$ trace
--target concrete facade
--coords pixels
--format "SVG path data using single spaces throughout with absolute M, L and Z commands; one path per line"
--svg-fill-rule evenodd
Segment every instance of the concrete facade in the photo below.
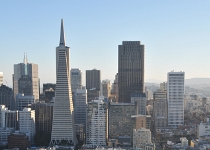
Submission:
M 142 128 L 137 130 L 135 128 L 133 131 L 133 148 L 135 149 L 139 148 L 137 149 L 145 149 L 146 144 L 150 144 L 152 143 L 151 140 L 151 133 L 149 129 L 146 129 Z
M 155 92 L 154 91 L 153 98 L 154 102 L 153 107 L 154 105 L 153 110 L 153 114 L 155 126 L 155 128 L 161 128 L 166 127 L 168 122 L 167 119 L 168 119 L 167 116 L 168 113 L 166 112 L 168 111 L 167 108 L 167 92 L 165 91 L 160 90 Z
M 185 73 L 183 72 L 173 72 L 173 71 L 168 73 L 167 83 L 167 90 L 168 108 L 168 125 L 171 126 L 176 127 L 184 124 L 184 87 Z

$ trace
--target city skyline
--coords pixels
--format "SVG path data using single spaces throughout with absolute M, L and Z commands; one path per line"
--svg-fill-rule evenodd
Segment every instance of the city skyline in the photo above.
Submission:
M 41 83 L 55 83 L 55 60 L 54 43 L 59 42 L 57 35 L 59 32 L 59 20 L 63 18 L 67 27 L 66 31 L 68 44 L 71 48 L 71 68 L 79 68 L 84 72 L 83 79 L 85 79 L 85 70 L 96 69 L 101 70 L 102 79 L 109 79 L 113 82 L 118 66 L 117 60 L 118 46 L 123 41 L 141 41 L 145 46 L 145 81 L 157 80 L 157 82 L 162 82 L 167 80 L 166 74 L 172 70 L 179 71 L 185 71 L 186 75 L 186 79 L 196 77 L 209 77 L 210 73 L 208 70 L 209 59 L 210 35 L 209 31 L 210 22 L 206 19 L 210 14 L 208 10 L 209 1 L 205 1 L 198 3 L 189 1 L 181 2 L 183 1 L 170 2 L 166 1 L 156 2 L 144 2 L 133 1 L 132 3 L 124 1 L 121 2 L 117 1 L 113 2 L 109 1 L 103 2 L 69 2 L 65 1 L 62 3 L 56 2 L 51 4 L 48 2 L 25 2 L 27 1 L 18 2 L 2 1 L 3 8 L 0 9 L 1 25 L 0 31 L 1 35 L 0 40 L 0 49 L 3 56 L 0 60 L 0 72 L 4 72 L 4 83 L 12 87 L 12 81 L 13 65 L 21 62 L 24 52 L 26 52 L 31 63 L 39 64 L 39 76 Z M 54 10 L 59 6 L 65 8 L 55 14 Z M 70 10 L 66 10 L 69 6 L 73 6 Z M 46 70 L 51 70 L 50 75 Z

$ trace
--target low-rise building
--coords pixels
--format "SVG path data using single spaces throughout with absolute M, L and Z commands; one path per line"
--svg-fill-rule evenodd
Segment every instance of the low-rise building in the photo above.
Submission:
M 149 129 L 142 128 L 137 130 L 135 128 L 133 131 L 133 149 L 141 149 L 139 148 L 145 149 L 146 144 L 152 144 L 151 139 L 151 133 Z

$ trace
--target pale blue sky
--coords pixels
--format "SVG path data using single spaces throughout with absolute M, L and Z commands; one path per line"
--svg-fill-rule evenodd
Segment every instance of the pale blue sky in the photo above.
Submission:
M 132 1 L 116 0 L 109 0 L 101 1 L 93 0 L 89 1 L 85 0 L 71 1 L 68 0 L 56 1 L 47 0 L 43 1 L 39 0 L 35 1 L 21 0 L 17 1 L 11 0 L 1 0 L 0 7 L 0 71 L 4 72 L 4 78 L 11 87 L 12 83 L 13 64 L 22 62 L 24 51 L 28 54 L 29 62 L 39 64 L 39 76 L 42 83 L 51 82 L 55 82 L 55 49 L 59 42 L 60 28 L 60 20 L 64 18 L 64 27 L 66 35 L 66 43 L 71 49 L 71 68 L 81 68 L 85 76 L 85 70 L 89 70 L 94 68 L 102 70 L 102 79 L 109 79 L 113 80 L 118 68 L 118 45 L 127 40 L 138 40 L 145 45 L 145 78 L 147 82 L 153 79 L 160 81 L 165 81 L 167 77 L 167 72 L 174 70 L 186 72 L 186 78 L 201 77 L 210 77 L 210 0 L 197 1 L 193 0 L 136 0 Z

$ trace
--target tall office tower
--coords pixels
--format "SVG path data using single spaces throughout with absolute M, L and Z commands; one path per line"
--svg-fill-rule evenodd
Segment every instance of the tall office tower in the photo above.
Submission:
M 123 144 L 124 142 L 129 143 L 130 147 L 131 146 L 132 140 L 132 135 L 133 129 L 134 119 L 131 118 L 132 115 L 135 115 L 135 105 L 132 103 L 121 103 L 111 102 L 109 105 L 109 115 L 108 119 L 109 127 L 109 139 L 117 139 L 118 141 L 118 143 Z
M 34 143 L 35 127 L 35 111 L 33 110 L 30 109 L 32 108 L 25 108 L 21 111 L 19 111 L 19 126 L 20 132 L 24 133 L 28 136 L 31 143 Z
M 108 79 L 102 81 L 102 95 L 105 97 L 110 98 L 111 94 L 111 87 L 110 80 L 106 80 Z
M 75 98 L 74 107 L 75 113 L 74 111 L 75 117 L 75 124 L 83 124 L 85 127 L 86 123 L 86 113 L 87 97 L 87 90 L 85 89 L 77 89 L 75 93 L 74 92 Z
M 86 70 L 86 89 L 88 90 L 94 88 L 99 91 L 100 91 L 101 79 L 101 74 L 100 70 L 92 69 L 94 70 Z
M 118 77 L 119 97 L 119 102 L 130 102 L 130 98 L 131 94 L 135 92 L 139 92 L 143 93 L 144 91 L 144 45 L 141 45 L 140 41 L 124 41 L 121 43 L 123 44 L 118 46 Z
M 39 99 L 39 86 L 38 69 L 38 65 L 36 64 L 28 63 L 27 56 L 24 55 L 24 58 L 23 63 L 15 64 L 14 67 L 13 84 L 14 96 L 15 98 L 17 93 L 18 94 L 25 92 L 24 94 L 27 95 L 34 95 L 35 100 Z M 28 87 L 31 86 L 31 88 Z M 20 84 L 22 85 L 19 85 Z
M 31 107 L 32 110 L 35 110 L 35 119 L 36 117 L 35 122 L 36 132 L 46 132 L 51 133 L 52 129 L 53 115 L 53 106 L 54 104 L 52 103 L 38 102 L 31 105 Z
M 0 85 L 3 84 L 3 72 L 0 72 Z
M 29 104 L 33 104 L 34 102 L 34 96 L 24 96 L 24 94 L 17 94 L 16 97 L 16 109 L 18 110 L 22 110 L 27 107 L 28 107 Z
M 168 73 L 167 82 L 167 90 L 168 108 L 168 125 L 177 127 L 175 126 L 183 125 L 184 123 L 184 87 L 185 73 L 183 72 L 173 72 L 173 71 Z
M 82 71 L 80 69 L 76 68 L 75 69 L 71 69 L 71 85 L 72 93 L 76 92 L 77 89 L 82 89 Z
M 164 83 L 160 83 L 160 88 L 162 91 L 167 90 L 167 82 L 162 82 Z
M 139 130 L 135 129 L 133 131 L 133 149 L 145 149 L 146 144 L 152 144 L 151 139 L 151 133 L 149 129 L 141 128 L 142 129 L 137 129 Z
M 146 104 L 147 98 L 145 93 L 142 93 L 136 92 L 132 94 L 131 95 L 131 103 L 135 103 L 135 108 L 136 106 L 135 111 L 136 109 L 136 115 L 142 114 L 140 115 L 146 115 Z
M 15 103 L 13 94 L 13 90 L 7 86 L 2 84 L 1 86 L 0 84 L 0 105 L 4 105 L 10 110 L 14 110 L 15 108 Z
M 63 21 L 62 19 L 61 24 L 60 43 L 58 47 L 56 49 L 56 87 L 55 98 L 53 114 L 53 121 L 51 139 L 50 145 L 57 145 L 64 141 L 69 144 L 73 144 L 76 145 L 77 141 L 75 133 L 74 120 L 74 109 L 72 100 L 72 96 L 70 78 L 70 65 L 69 54 L 70 48 L 65 45 L 65 39 Z
M 94 100 L 88 103 L 87 108 L 87 116 L 86 135 L 86 143 L 87 145 L 98 146 L 106 146 L 108 135 L 107 136 L 108 130 L 108 116 L 107 105 L 104 101 L 104 98 L 106 97 L 100 96 L 98 100 Z
M 166 126 L 167 126 L 167 113 L 168 115 L 167 110 L 167 92 L 165 91 L 159 90 L 161 91 L 158 91 L 154 92 L 153 98 L 154 102 L 153 107 L 154 105 L 153 109 L 153 113 L 155 128 L 162 128 Z

